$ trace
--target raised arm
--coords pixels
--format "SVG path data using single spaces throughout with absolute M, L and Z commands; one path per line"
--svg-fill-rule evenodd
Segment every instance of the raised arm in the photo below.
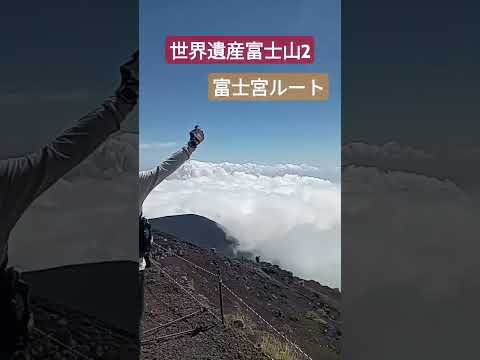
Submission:
M 19 217 L 36 198 L 89 155 L 113 133 L 119 129 L 122 122 L 135 106 L 138 96 L 138 51 L 132 60 L 121 67 L 122 83 L 115 96 L 108 99 L 97 109 L 83 117 L 73 126 L 37 152 L 22 157 L 4 160 L 0 161 L 0 214 L 2 218 L 2 226 L 12 227 Z
M 152 190 L 162 182 L 166 178 L 178 169 L 183 163 L 189 159 L 191 155 L 195 150 L 198 144 L 203 141 L 204 137 L 203 131 L 197 127 L 190 132 L 190 141 L 178 151 L 170 156 L 170 157 L 159 165 L 152 169 L 139 172 L 139 204 L 141 209 L 143 203 Z

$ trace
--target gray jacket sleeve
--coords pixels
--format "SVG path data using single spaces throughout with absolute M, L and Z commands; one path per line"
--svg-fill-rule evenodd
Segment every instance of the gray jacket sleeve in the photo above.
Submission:
M 139 212 L 141 215 L 141 210 L 143 203 L 152 190 L 162 182 L 166 178 L 178 169 L 183 163 L 189 159 L 195 148 L 194 148 L 187 145 L 172 155 L 158 166 L 152 169 L 139 172 Z
M 125 119 L 128 113 L 133 109 L 134 105 L 127 104 L 117 97 L 113 97 L 106 100 L 101 107 L 83 117 L 73 126 L 37 152 L 22 157 L 9 159 L 0 161 L 0 250 L 12 228 L 29 205 L 40 195 L 90 154 L 111 134 L 118 130 L 121 122 Z

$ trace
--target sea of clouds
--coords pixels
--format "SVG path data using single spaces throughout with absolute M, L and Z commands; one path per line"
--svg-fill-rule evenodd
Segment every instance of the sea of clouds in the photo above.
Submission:
M 340 184 L 319 178 L 325 171 L 314 166 L 285 164 L 275 165 L 219 163 L 201 162 L 192 160 L 183 165 L 180 169 L 156 188 L 144 203 L 144 214 L 150 218 L 178 214 L 198 214 L 214 220 L 223 226 L 229 234 L 238 240 L 238 249 L 253 252 L 260 255 L 263 259 L 275 262 L 284 268 L 303 278 L 316 280 L 323 284 L 340 288 L 341 278 L 341 242 L 340 238 L 341 194 Z
M 388 286 L 413 284 L 428 298 L 448 298 L 454 295 L 464 278 L 468 277 L 468 268 L 477 261 L 475 254 L 459 257 L 455 255 L 462 252 L 464 242 L 471 243 L 475 239 L 469 234 L 478 234 L 478 207 L 475 193 L 459 185 L 455 180 L 457 176 L 455 167 L 450 174 L 447 168 L 436 162 L 435 157 L 421 150 L 390 143 L 380 146 L 356 143 L 344 147 L 343 158 L 351 164 L 343 168 L 342 179 L 342 220 L 345 227 L 342 234 L 343 260 L 351 268 L 360 270 L 355 273 L 356 282 L 349 285 L 351 296 L 363 296 L 373 289 Z M 386 277 L 378 269 L 389 268 Z M 362 256 L 365 252 L 369 253 L 367 262 Z M 392 164 L 393 171 L 386 168 L 388 164 Z M 361 166 L 368 159 L 368 166 Z M 405 166 L 409 166 L 402 170 L 395 170 Z M 404 163 L 398 159 L 410 161 Z M 443 175 L 438 178 L 435 173 Z
M 303 278 L 316 280 L 325 285 L 340 287 L 341 242 L 340 237 L 341 195 L 338 168 L 322 168 L 304 164 L 287 164 L 267 165 L 255 163 L 240 164 L 203 162 L 190 160 L 154 190 L 144 205 L 144 213 L 149 217 L 156 217 L 191 213 L 205 216 L 217 222 L 232 236 L 238 240 L 238 249 L 252 252 L 259 255 L 265 260 L 274 262 Z M 24 215 L 11 235 L 10 244 L 11 261 L 27 270 L 32 270 L 77 263 L 117 260 L 135 260 L 137 242 L 132 241 L 137 235 L 132 233 L 129 225 L 117 222 L 119 218 L 137 217 L 136 208 L 128 204 L 136 203 L 136 192 L 125 191 L 125 188 L 136 188 L 138 163 L 138 136 L 126 133 L 112 137 L 84 162 L 40 197 Z M 37 246 L 30 245 L 33 232 Z
M 342 258 L 343 265 L 342 284 L 348 295 L 341 300 L 349 321 L 351 333 L 359 334 L 352 341 L 355 348 L 362 350 L 366 358 L 371 354 L 385 353 L 384 358 L 407 359 L 414 349 L 429 354 L 428 358 L 445 359 L 455 357 L 458 349 L 445 346 L 460 337 L 460 344 L 475 343 L 476 311 L 480 288 L 478 280 L 479 226 L 479 181 L 474 159 L 477 155 L 476 149 L 455 149 L 451 152 L 416 148 L 394 144 L 377 145 L 356 143 L 344 146 L 342 156 Z M 371 331 L 365 331 L 365 323 L 371 329 L 379 329 L 392 324 L 388 331 L 376 332 L 376 341 L 384 347 L 371 349 Z M 400 351 L 404 342 L 410 345 L 405 352 Z M 387 354 L 386 349 L 398 349 L 394 354 Z

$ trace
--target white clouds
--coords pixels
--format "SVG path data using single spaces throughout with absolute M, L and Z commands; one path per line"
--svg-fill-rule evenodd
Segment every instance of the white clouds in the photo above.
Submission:
M 380 145 L 374 145 L 357 142 L 347 144 L 342 147 L 342 165 L 345 166 L 353 165 L 357 166 L 372 167 L 389 171 L 395 170 L 399 172 L 411 173 L 424 175 L 425 177 L 441 179 L 449 179 L 460 187 L 465 190 L 478 192 L 480 172 L 473 164 L 478 162 L 480 151 L 476 148 L 465 148 L 449 146 L 445 146 L 441 148 L 432 148 L 428 151 L 410 146 L 404 146 L 397 143 L 391 142 Z
M 342 176 L 342 184 L 344 192 L 359 193 L 377 193 L 382 194 L 386 192 L 391 193 L 397 193 L 410 192 L 414 194 L 431 195 L 444 195 L 448 194 L 458 196 L 465 196 L 461 189 L 452 182 L 447 180 L 441 180 L 433 177 L 400 171 L 392 171 L 386 172 L 383 170 L 373 167 L 354 167 L 352 166 L 345 169 Z
M 355 275 L 355 283 L 350 282 L 350 296 L 367 296 L 368 291 L 386 286 L 412 284 L 431 299 L 437 300 L 454 295 L 463 280 L 469 275 L 467 269 L 478 262 L 476 252 L 465 256 L 463 246 L 474 243 L 478 232 L 478 207 L 470 196 L 451 181 L 444 181 L 431 177 L 398 171 L 386 172 L 374 168 L 356 167 L 345 167 L 342 178 L 343 204 L 347 206 L 342 209 L 344 230 L 342 234 L 342 244 L 345 248 L 343 260 L 350 267 L 358 270 Z M 388 278 L 378 271 L 382 268 L 387 269 Z M 361 255 L 366 253 L 369 263 Z M 461 259 L 457 254 L 463 252 Z
M 292 271 L 298 276 L 315 279 L 324 284 L 336 287 L 340 287 L 340 185 L 304 174 L 317 174 L 322 170 L 306 165 L 279 165 L 269 166 L 254 164 L 235 164 L 227 163 L 217 164 L 194 161 L 189 161 L 170 178 L 157 187 L 144 204 L 144 213 L 149 217 L 155 217 L 178 214 L 194 213 L 205 216 L 225 226 L 229 233 L 240 241 L 239 249 L 253 251 L 259 254 L 265 259 L 277 261 L 280 265 Z
M 155 150 L 168 148 L 176 146 L 178 144 L 175 142 L 152 142 L 148 143 L 142 143 L 139 145 L 139 149 L 142 150 Z
M 65 178 L 69 180 L 75 180 L 80 178 L 97 179 L 115 179 L 121 176 L 136 174 L 138 170 L 138 135 L 126 132 L 118 132 L 110 137 L 101 145 L 85 160 L 71 171 Z
M 24 270 L 34 270 L 72 264 L 119 260 L 137 261 L 138 234 L 136 223 L 138 214 L 136 206 L 138 195 L 136 191 L 128 191 L 124 189 L 133 189 L 138 187 L 138 174 L 127 174 L 113 181 L 94 179 L 77 179 L 73 182 L 61 180 L 39 197 L 20 219 L 9 238 L 9 258 L 11 264 L 18 266 Z M 130 218 L 132 222 L 118 221 Z
M 170 179 L 175 178 L 187 179 L 191 177 L 206 176 L 223 176 L 229 174 L 231 175 L 237 172 L 254 175 L 262 175 L 270 177 L 289 175 L 293 175 L 313 177 L 323 179 L 327 179 L 333 181 L 339 179 L 340 169 L 321 168 L 305 164 L 285 164 L 265 165 L 253 163 L 236 164 L 228 162 L 216 163 L 201 162 L 192 160 L 183 165 L 177 172 L 172 175 Z
M 400 160 L 407 161 L 430 160 L 434 159 L 434 157 L 422 150 L 407 146 L 403 146 L 394 142 L 389 142 L 379 146 L 358 142 L 354 142 L 343 146 L 342 149 L 342 160 L 350 162 L 355 161 L 375 160 L 378 161 L 386 160 L 391 161 Z
M 342 219 L 343 229 L 342 236 L 343 256 L 342 261 L 351 269 L 358 269 L 349 285 L 349 296 L 355 298 L 364 296 L 367 300 L 370 292 L 377 294 L 385 289 L 404 289 L 409 286 L 412 291 L 422 290 L 428 299 L 437 302 L 441 299 L 452 297 L 464 281 L 469 278 L 469 269 L 474 267 L 478 262 L 477 252 L 465 253 L 475 243 L 479 231 L 478 218 L 478 208 L 471 194 L 452 180 L 452 173 L 458 172 L 459 168 L 449 168 L 444 159 L 435 157 L 422 150 L 391 143 L 380 146 L 358 143 L 353 143 L 342 147 L 343 163 L 353 165 L 344 167 L 342 175 L 342 194 L 343 198 Z M 454 153 L 455 165 L 460 157 Z
M 350 165 L 374 167 L 387 170 L 399 170 L 409 172 L 420 173 L 429 176 L 436 174 L 441 177 L 443 173 L 443 164 L 433 155 L 428 153 L 421 149 L 414 148 L 409 146 L 403 146 L 397 143 L 393 142 L 386 143 L 382 145 L 374 145 L 358 142 L 354 142 L 342 146 L 342 165 L 346 166 Z

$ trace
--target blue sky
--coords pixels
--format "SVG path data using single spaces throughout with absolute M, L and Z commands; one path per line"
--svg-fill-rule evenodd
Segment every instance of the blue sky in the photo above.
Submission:
M 318 0 L 284 1 L 229 1 L 205 1 L 195 3 L 191 1 L 161 1 L 149 0 L 140 2 L 141 96 L 140 109 L 140 144 L 163 144 L 146 149 L 141 147 L 140 168 L 153 166 L 174 151 L 187 140 L 188 132 L 197 123 L 205 130 L 206 140 L 193 158 L 208 161 L 252 162 L 269 164 L 276 163 L 306 163 L 330 168 L 340 166 L 340 130 L 341 126 L 340 91 L 340 56 L 341 44 L 340 1 Z M 316 64 L 306 65 L 169 65 L 165 63 L 164 43 L 166 35 L 310 35 L 316 37 Z M 208 72 L 327 72 L 330 78 L 330 99 L 326 102 L 232 102 L 220 103 L 207 101 Z

